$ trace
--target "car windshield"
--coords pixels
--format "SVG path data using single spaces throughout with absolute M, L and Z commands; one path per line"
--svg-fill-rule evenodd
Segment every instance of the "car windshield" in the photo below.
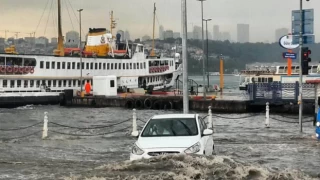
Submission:
M 194 136 L 198 134 L 198 129 L 197 125 L 196 120 L 195 118 L 173 118 L 171 119 L 151 119 L 148 123 L 141 135 L 143 137 L 148 137 L 167 136 Z

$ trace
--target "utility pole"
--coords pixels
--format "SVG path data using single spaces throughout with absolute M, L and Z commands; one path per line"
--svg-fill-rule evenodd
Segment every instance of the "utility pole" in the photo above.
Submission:
M 78 10 L 79 14 L 79 29 L 80 33 L 79 31 L 80 38 L 80 42 L 79 46 L 80 50 L 80 85 L 81 89 L 80 91 L 81 93 L 79 94 L 82 94 L 83 87 L 83 83 L 82 70 L 82 40 L 81 35 L 82 37 L 81 32 L 81 28 L 82 30 L 81 25 L 81 13 L 83 10 L 84 9 L 80 9 Z
M 204 35 L 203 20 L 203 1 L 207 1 L 205 0 L 197 0 L 201 2 L 201 14 L 202 30 L 202 46 L 203 54 L 202 52 L 203 62 L 203 97 L 205 101 L 206 99 L 206 89 L 205 74 L 205 63 L 204 48 Z
M 183 68 L 183 110 L 184 114 L 190 113 L 189 112 L 189 104 L 188 85 L 188 74 L 187 55 L 187 5 L 186 0 L 181 0 L 181 4 L 182 22 L 182 56 L 183 62 L 182 60 Z
M 302 4 L 302 0 L 300 0 L 300 31 L 299 46 L 300 44 L 299 55 L 300 55 L 299 62 L 300 67 L 299 70 L 299 103 L 299 118 L 300 132 L 302 132 L 302 120 L 303 106 L 302 89 L 303 91 L 302 82 L 302 64 L 301 66 L 302 60 L 302 50 L 303 42 L 302 38 L 303 24 L 302 25 L 303 21 Z
M 207 63 L 206 61 L 207 71 L 206 70 L 207 73 L 207 88 L 209 88 L 209 71 L 208 73 L 209 66 L 208 61 L 209 63 L 208 52 L 208 26 L 207 25 L 208 21 L 210 21 L 213 19 L 203 19 L 203 21 L 206 21 L 206 35 L 207 41 L 206 39 L 207 43 L 206 47 L 207 45 L 206 50 L 206 59 Z

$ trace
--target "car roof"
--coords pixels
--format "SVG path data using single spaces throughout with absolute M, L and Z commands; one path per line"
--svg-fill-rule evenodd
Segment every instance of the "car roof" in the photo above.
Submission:
M 174 118 L 172 119 L 177 118 L 197 118 L 195 117 L 199 114 L 167 114 L 163 115 L 155 115 L 150 119 L 163 119 Z

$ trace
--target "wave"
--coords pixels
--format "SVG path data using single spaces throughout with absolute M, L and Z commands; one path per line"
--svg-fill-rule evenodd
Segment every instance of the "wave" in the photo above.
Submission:
M 94 180 L 115 179 L 123 180 L 127 179 L 138 180 L 152 180 L 156 179 L 171 180 L 181 180 L 214 179 L 225 180 L 223 179 L 234 180 L 238 179 L 253 180 L 294 180 L 298 179 L 303 180 L 311 180 L 312 178 L 299 171 L 287 170 L 283 171 L 269 170 L 258 165 L 247 164 L 239 162 L 237 162 L 229 157 L 225 156 L 213 156 L 209 157 L 182 155 L 169 155 L 167 156 L 160 156 L 155 158 L 136 161 L 126 161 L 118 163 L 108 164 L 98 167 L 82 175 L 68 177 L 64 177 L 65 180 L 73 179 L 74 180 L 81 178 L 82 179 Z

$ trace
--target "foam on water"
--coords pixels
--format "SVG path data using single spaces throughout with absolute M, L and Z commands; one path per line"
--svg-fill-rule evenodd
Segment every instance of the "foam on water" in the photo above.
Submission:
M 189 180 L 200 179 L 244 179 L 267 180 L 293 180 L 297 179 L 304 180 L 314 179 L 298 171 L 281 171 L 269 170 L 257 165 L 248 164 L 237 162 L 226 156 L 213 156 L 209 157 L 197 156 L 174 155 L 162 156 L 146 160 L 132 161 L 125 161 L 120 163 L 108 164 L 96 168 L 90 172 L 86 172 L 85 177 L 78 175 L 63 178 L 66 180 L 71 179 L 82 179 L 84 178 L 93 180 L 112 179 L 117 179 L 121 180 L 128 179 L 146 180 L 163 179 Z M 91 178 L 88 174 L 92 175 Z

